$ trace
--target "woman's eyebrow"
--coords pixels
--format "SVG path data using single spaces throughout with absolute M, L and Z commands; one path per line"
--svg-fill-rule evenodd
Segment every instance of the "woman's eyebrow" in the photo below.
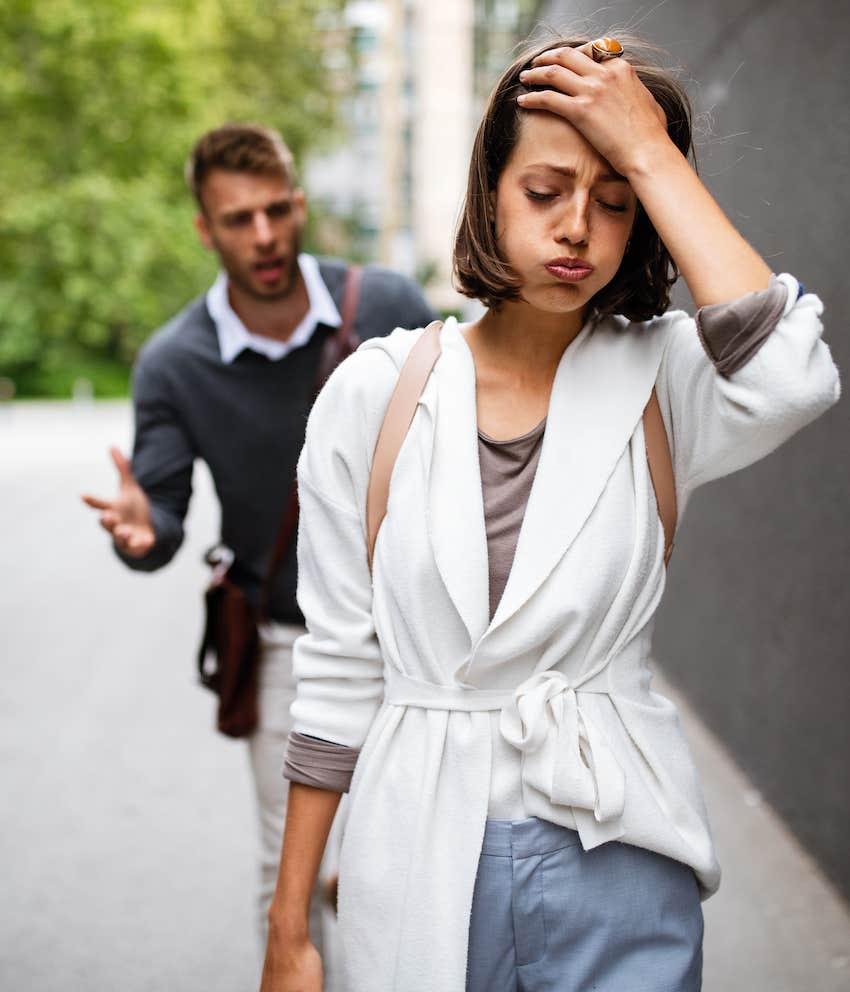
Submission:
M 577 176 L 577 170 L 570 166 L 560 166 L 549 163 L 537 163 L 527 166 L 527 169 L 544 169 L 552 171 L 569 178 L 575 179 Z M 613 170 L 611 170 L 599 175 L 596 179 L 597 182 L 619 182 L 628 183 L 626 177 Z

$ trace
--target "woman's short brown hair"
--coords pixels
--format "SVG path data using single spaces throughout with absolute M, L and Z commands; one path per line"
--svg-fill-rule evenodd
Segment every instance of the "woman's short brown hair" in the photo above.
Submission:
M 539 55 L 554 48 L 577 47 L 593 39 L 576 36 L 528 46 L 503 73 L 492 92 L 473 145 L 466 197 L 455 241 L 454 270 L 458 291 L 496 309 L 503 301 L 520 298 L 521 281 L 498 250 L 490 203 L 499 179 L 518 140 L 522 110 L 515 98 L 529 89 L 519 82 L 519 74 Z M 678 277 L 676 266 L 639 202 L 630 240 L 620 266 L 612 281 L 596 294 L 589 304 L 601 317 L 618 312 L 631 320 L 645 320 L 664 312 L 669 307 L 670 289 Z M 692 121 L 689 99 L 678 81 L 657 62 L 658 50 L 644 41 L 618 34 L 629 62 L 665 112 L 669 137 L 686 157 L 692 150 Z
M 278 132 L 258 124 L 231 122 L 209 131 L 199 138 L 186 164 L 185 175 L 187 183 L 203 212 L 202 190 L 205 179 L 214 170 L 218 169 L 234 172 L 246 172 L 258 175 L 280 176 L 292 186 L 296 184 L 293 156 Z

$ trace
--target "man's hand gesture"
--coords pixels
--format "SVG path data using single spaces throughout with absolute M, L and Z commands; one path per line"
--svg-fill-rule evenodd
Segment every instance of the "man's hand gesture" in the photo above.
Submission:
M 100 524 L 112 535 L 117 549 L 132 557 L 142 557 L 150 551 L 156 541 L 151 521 L 149 501 L 144 491 L 134 478 L 128 459 L 114 446 L 109 451 L 119 475 L 119 493 L 114 500 L 106 500 L 90 495 L 83 495 L 82 499 L 89 506 L 100 511 Z

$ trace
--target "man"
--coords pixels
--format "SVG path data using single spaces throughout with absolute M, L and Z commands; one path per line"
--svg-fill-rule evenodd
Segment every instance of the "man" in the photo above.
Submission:
M 299 252 L 306 211 L 304 192 L 297 187 L 291 156 L 280 135 L 257 125 L 228 124 L 202 136 L 187 163 L 187 182 L 198 203 L 197 230 L 204 247 L 216 253 L 223 269 L 208 293 L 192 302 L 149 340 L 139 355 L 133 375 L 136 433 L 132 464 L 115 448 L 111 453 L 119 475 L 119 493 L 113 500 L 84 495 L 83 500 L 98 511 L 121 559 L 132 568 L 149 572 L 168 563 L 181 545 L 195 457 L 205 460 L 211 471 L 221 506 L 221 541 L 234 551 L 236 564 L 229 574 L 256 603 L 293 483 L 324 340 L 339 327 L 346 265 Z M 248 740 L 261 826 L 260 928 L 262 936 L 276 876 L 287 795 L 281 771 L 294 688 L 290 648 L 304 626 L 296 601 L 296 561 L 294 541 L 285 554 L 271 590 L 267 623 L 261 629 L 259 727 Z M 370 265 L 363 271 L 353 330 L 361 339 L 388 334 L 395 326 L 418 327 L 434 318 L 419 289 L 408 278 Z

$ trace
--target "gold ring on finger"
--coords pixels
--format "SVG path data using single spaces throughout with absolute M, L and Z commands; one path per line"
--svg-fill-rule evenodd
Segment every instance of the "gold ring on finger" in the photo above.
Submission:
M 594 61 L 598 63 L 603 62 L 610 59 L 619 58 L 624 55 L 624 48 L 622 44 L 614 38 L 610 37 L 601 37 L 594 40 L 591 44 L 591 54 Z

